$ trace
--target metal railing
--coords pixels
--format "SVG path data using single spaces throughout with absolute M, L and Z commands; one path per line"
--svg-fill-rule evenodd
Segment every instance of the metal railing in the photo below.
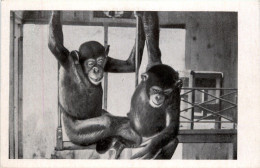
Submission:
M 185 123 L 191 125 L 186 125 L 186 129 L 194 129 L 194 124 L 199 123 L 199 124 L 206 123 L 204 124 L 215 123 L 215 129 L 221 129 L 221 124 L 226 123 L 232 123 L 232 129 L 236 128 L 237 121 L 234 119 L 237 114 L 237 89 L 233 88 L 197 88 L 182 88 L 181 99 L 181 107 L 180 124 Z M 210 127 L 207 128 L 211 129 Z
M 202 143 L 217 142 L 222 143 L 233 142 L 236 137 L 236 122 L 233 116 L 237 113 L 237 89 L 231 88 L 182 88 L 181 99 L 180 131 L 178 137 L 181 143 Z M 94 145 L 88 146 L 79 146 L 74 144 L 69 141 L 63 141 L 62 134 L 61 113 L 59 109 L 59 125 L 57 131 L 57 139 L 56 150 L 73 150 L 94 149 L 95 147 Z M 194 124 L 198 123 L 209 124 L 211 123 L 220 125 L 226 123 L 232 123 L 232 128 L 228 130 L 208 130 L 204 128 L 202 129 L 194 130 Z M 196 98 L 196 93 L 198 98 L 198 92 L 209 97 L 198 102 Z M 201 111 L 207 114 L 200 117 L 196 116 L 196 112 Z M 209 102 L 213 106 L 218 106 L 218 108 L 212 109 L 206 106 Z M 182 124 L 188 124 L 188 128 L 182 129 Z M 213 91 L 218 92 L 217 96 L 208 91 Z M 225 102 L 226 104 L 222 103 Z

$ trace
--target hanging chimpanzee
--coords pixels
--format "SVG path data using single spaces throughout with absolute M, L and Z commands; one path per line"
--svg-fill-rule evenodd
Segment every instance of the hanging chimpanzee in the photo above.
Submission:
M 159 47 L 159 31 L 158 16 L 156 12 L 144 12 L 144 29 L 146 36 L 146 41 L 148 52 L 148 60 L 147 71 L 141 75 L 142 80 L 135 90 L 131 100 L 131 108 L 128 114 L 132 128 L 142 137 L 142 145 L 143 149 L 133 156 L 132 159 L 140 158 L 143 159 L 170 159 L 178 143 L 177 135 L 179 128 L 180 102 L 180 90 L 182 83 L 177 72 L 174 69 L 167 65 L 161 64 L 161 53 Z M 116 157 L 119 157 L 120 153 L 124 148 L 124 144 L 118 142 L 116 143 L 117 151 Z M 138 148 L 138 145 L 134 146 Z
M 141 138 L 131 129 L 128 117 L 120 117 L 114 116 L 102 109 L 102 98 L 103 92 L 101 84 L 104 71 L 111 72 L 135 72 L 135 45 L 129 57 L 126 61 L 117 60 L 107 56 L 110 47 L 106 47 L 95 41 L 84 42 L 79 48 L 79 50 L 70 52 L 63 46 L 63 38 L 62 27 L 60 19 L 60 12 L 56 11 L 52 13 L 49 28 L 49 40 L 48 47 L 57 59 L 61 66 L 59 70 L 60 77 L 59 84 L 60 91 L 59 92 L 59 105 L 63 113 L 63 120 L 66 132 L 70 140 L 74 143 L 80 145 L 89 145 L 97 142 L 97 151 L 102 153 L 106 151 L 110 146 L 113 137 L 119 138 L 129 143 L 139 144 L 141 142 Z M 142 28 L 140 31 L 139 43 L 139 55 L 142 56 L 145 38 L 143 30 Z

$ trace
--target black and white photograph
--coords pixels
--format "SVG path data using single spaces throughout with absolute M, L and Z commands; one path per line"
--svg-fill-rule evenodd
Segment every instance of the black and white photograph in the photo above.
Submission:
M 250 111 L 250 103 L 259 100 L 259 90 L 253 95 L 242 96 L 245 92 L 240 86 L 250 87 L 246 83 L 246 69 L 251 69 L 245 61 L 245 70 L 241 71 L 241 60 L 252 61 L 248 55 L 241 59 L 239 47 L 243 44 L 240 37 L 241 28 L 246 28 L 240 22 L 241 13 L 237 10 L 183 10 L 138 9 L 132 10 L 118 8 L 92 9 L 87 7 L 83 10 L 75 8 L 46 8 L 40 9 L 12 8 L 6 12 L 5 20 L 10 21 L 4 28 L 6 40 L 6 50 L 1 53 L 1 65 L 5 64 L 3 57 L 9 60 L 7 69 L 8 82 L 8 92 L 3 90 L 1 77 L 1 105 L 4 97 L 9 110 L 1 112 L 1 119 L 7 127 L 1 126 L 1 130 L 6 129 L 5 141 L 1 131 L 1 146 L 6 148 L 5 152 L 1 151 L 1 156 L 5 155 L 6 160 L 59 161 L 80 161 L 103 160 L 98 164 L 108 160 L 123 160 L 130 165 L 137 160 L 159 160 L 155 166 L 164 167 L 162 163 L 167 162 L 169 167 L 180 160 L 236 161 L 241 158 L 239 150 L 250 144 L 250 139 L 255 143 L 260 139 L 241 136 L 243 132 L 253 133 L 258 127 L 243 123 Z M 256 155 L 251 165 L 258 165 L 260 161 Z M 249 101 L 247 108 L 242 105 L 245 98 Z M 252 80 L 252 72 L 249 80 L 259 82 L 259 76 Z M 7 98 L 3 96 L 5 92 L 9 94 Z M 244 145 L 239 148 L 239 142 Z M 214 162 L 213 167 L 219 166 Z

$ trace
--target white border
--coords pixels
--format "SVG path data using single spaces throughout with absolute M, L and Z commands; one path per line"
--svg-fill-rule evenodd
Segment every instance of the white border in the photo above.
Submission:
M 20 1 L 10 0 L 6 0 L 1 3 L 1 63 L 1 156 L 1 167 L 132 167 L 223 167 L 260 167 L 260 140 L 259 136 L 260 124 L 259 120 L 260 118 L 260 68 L 259 41 L 260 37 L 259 30 L 259 4 L 257 0 L 239 1 L 232 0 L 230 1 L 187 1 L 183 2 L 179 1 L 157 1 L 153 0 L 139 1 L 94 1 L 55 1 L 47 0 L 43 1 L 35 0 L 26 0 Z M 9 56 L 10 18 L 10 10 L 54 10 L 59 10 L 151 10 L 174 11 L 238 11 L 238 90 L 239 88 L 238 107 L 238 160 L 226 161 L 202 161 L 180 160 L 156 161 L 102 160 L 49 160 L 45 159 L 39 160 L 12 160 L 8 159 L 8 128 L 9 98 Z

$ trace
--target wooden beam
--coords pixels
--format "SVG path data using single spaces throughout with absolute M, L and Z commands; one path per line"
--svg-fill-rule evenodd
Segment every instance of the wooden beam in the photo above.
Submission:
M 233 143 L 234 138 L 237 136 L 237 130 L 233 130 L 234 129 L 230 130 L 180 130 L 179 133 L 178 138 L 180 143 Z
M 14 128 L 14 43 L 15 25 L 14 12 L 11 12 L 10 15 L 10 72 L 9 77 L 10 75 L 9 84 L 10 88 L 9 93 L 9 157 L 10 159 L 14 159 L 15 157 L 15 153 Z
M 180 130 L 179 133 L 178 137 L 179 143 L 233 143 L 234 145 L 234 147 L 233 147 L 236 151 L 236 144 L 235 144 L 237 137 L 237 130 L 232 130 L 234 129 L 230 130 Z M 82 146 L 76 145 L 69 141 L 64 141 L 63 144 L 63 149 L 60 150 L 76 150 L 91 149 L 95 149 L 95 145 L 86 146 Z
M 23 158 L 23 25 L 21 24 L 19 24 L 20 33 L 20 37 L 18 39 L 18 76 L 18 159 Z
M 104 74 L 104 92 L 103 103 L 103 107 L 106 111 L 107 110 L 107 106 L 108 90 L 108 74 L 106 71 Z M 106 24 L 104 24 L 104 46 L 107 47 L 108 45 L 108 25 Z

